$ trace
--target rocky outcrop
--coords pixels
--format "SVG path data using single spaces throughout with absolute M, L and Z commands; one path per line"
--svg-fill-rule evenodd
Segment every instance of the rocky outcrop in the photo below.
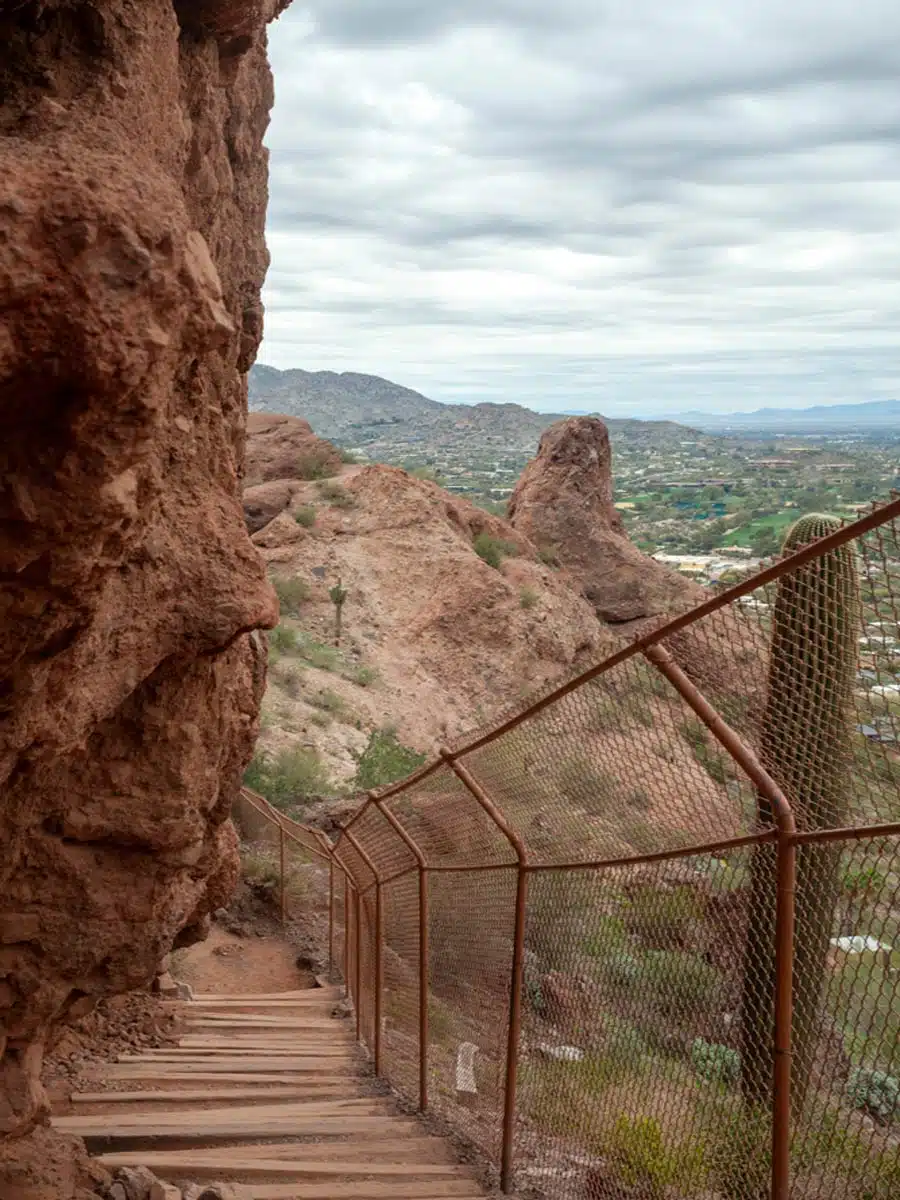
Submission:
M 302 742 L 319 750 L 333 778 L 348 779 L 355 769 L 353 756 L 365 746 L 369 729 L 394 725 L 404 743 L 426 752 L 510 707 L 530 693 L 593 662 L 614 642 L 586 602 L 571 588 L 563 575 L 539 560 L 535 546 L 503 520 L 440 488 L 392 466 L 348 466 L 326 483 L 290 480 L 290 503 L 252 537 L 275 577 L 302 581 L 302 634 L 330 645 L 334 640 L 334 608 L 328 591 L 340 578 L 346 590 L 341 651 L 347 670 L 320 671 L 285 656 L 273 667 L 267 703 L 271 715 L 260 741 L 264 749 L 273 751 Z M 323 690 L 340 697 L 344 719 L 326 726 L 314 720 L 316 697 Z M 477 552 L 480 535 L 502 549 L 498 566 L 489 565 Z M 374 673 L 378 683 L 364 688 L 353 684 L 355 664 Z M 245 508 L 264 490 L 284 486 L 274 481 L 247 490 Z M 249 425 L 248 458 L 256 454 L 254 424 Z M 299 525 L 293 514 L 303 508 L 309 526 Z M 251 529 L 258 518 L 247 512 Z
M 176 938 L 190 940 L 237 876 L 235 839 L 227 822 L 231 801 L 253 746 L 265 656 L 250 631 L 276 621 L 275 600 L 244 527 L 238 484 L 243 459 L 246 380 L 261 333 L 260 288 L 265 271 L 266 154 L 261 143 L 273 94 L 265 54 L 265 24 L 277 3 L 151 0 L 28 0 L 2 7 L 0 86 L 0 555 L 0 844 L 0 1133 L 22 1133 L 39 1118 L 43 1102 L 38 1073 L 49 1028 L 87 1012 L 99 996 L 143 984 Z
M 706 597 L 705 590 L 642 553 L 629 540 L 613 504 L 612 460 L 608 432 L 602 419 L 579 416 L 556 423 L 542 435 L 537 455 L 526 467 L 509 501 L 508 516 L 512 526 L 537 544 L 563 566 L 604 622 L 620 625 L 684 611 Z
M 245 481 L 247 488 L 272 482 L 323 478 L 337 474 L 341 467 L 340 453 L 332 444 L 317 437 L 308 422 L 299 418 L 280 414 L 250 413 L 247 419 L 248 438 Z

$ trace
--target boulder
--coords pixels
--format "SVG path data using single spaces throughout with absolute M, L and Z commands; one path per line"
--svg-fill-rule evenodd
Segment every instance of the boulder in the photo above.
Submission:
M 250 487 L 275 480 L 306 480 L 337 475 L 341 468 L 340 452 L 332 444 L 317 437 L 308 422 L 300 418 L 281 414 L 255 412 L 249 414 L 247 422 L 248 444 L 246 459 L 246 485 Z
M 607 428 L 602 420 L 592 417 L 574 417 L 556 423 L 543 433 L 536 457 L 527 465 L 514 490 L 507 509 L 511 525 L 564 567 L 604 623 L 619 625 L 681 612 L 707 597 L 704 589 L 642 553 L 628 538 L 613 502 L 612 458 Z
M 263 529 L 290 505 L 296 487 L 291 480 L 278 480 L 251 486 L 246 488 L 243 494 L 244 519 L 248 530 L 252 535 Z

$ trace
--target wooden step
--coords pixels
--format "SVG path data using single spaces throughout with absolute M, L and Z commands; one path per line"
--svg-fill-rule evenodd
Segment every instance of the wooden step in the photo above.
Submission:
M 400 1139 L 394 1138 L 379 1139 L 375 1142 L 362 1142 L 344 1141 L 334 1144 L 333 1149 L 342 1159 L 369 1161 L 400 1161 L 457 1164 L 458 1160 L 444 1140 L 421 1133 Z M 298 1161 L 323 1158 L 323 1146 L 320 1141 L 275 1144 L 245 1145 L 238 1147 L 225 1146 L 217 1148 L 216 1153 L 225 1165 L 233 1158 L 260 1158 Z
M 216 1002 L 223 1002 L 234 1001 L 243 1003 L 249 1000 L 286 1000 L 293 999 L 338 1000 L 344 997 L 344 990 L 338 987 L 316 988 L 298 989 L 281 992 L 259 993 L 195 993 L 192 1001 L 187 1003 Z
M 356 1061 L 360 1052 L 352 1046 L 336 1046 L 326 1044 L 308 1048 L 286 1045 L 245 1047 L 233 1044 L 211 1047 L 182 1046 L 165 1049 L 148 1049 L 137 1054 L 120 1054 L 117 1061 L 176 1061 L 187 1058 L 194 1059 L 247 1057 L 330 1058 L 347 1061 Z
M 167 1007 L 185 1006 L 191 1009 L 197 1008 L 212 1009 L 225 1009 L 255 1007 L 276 1009 L 281 1007 L 303 1009 L 312 1007 L 328 1010 L 334 1007 L 336 1000 L 326 997 L 315 996 L 276 998 L 249 995 L 240 999 L 226 999 L 218 998 L 202 999 L 195 997 L 189 1001 L 167 1000 L 163 1002 Z
M 92 1118 L 79 1116 L 54 1118 L 51 1125 L 59 1131 L 94 1140 L 125 1140 L 167 1138 L 180 1142 L 189 1140 L 234 1141 L 295 1136 L 335 1137 L 353 1135 L 359 1137 L 383 1138 L 413 1131 L 417 1128 L 414 1122 L 390 1116 L 362 1113 L 332 1114 L 303 1117 L 292 1115 L 256 1117 L 251 1108 L 251 1115 L 236 1119 L 231 1115 L 212 1120 L 208 1111 L 192 1115 L 191 1121 L 184 1120 L 180 1126 L 155 1118 L 154 1114 L 141 1114 L 143 1119 L 105 1116 Z
M 72 1093 L 70 1100 L 75 1105 L 103 1104 L 162 1103 L 174 1104 L 252 1100 L 288 1099 L 309 1100 L 333 1098 L 340 1099 L 358 1096 L 357 1088 L 348 1085 L 324 1085 L 317 1087 L 314 1081 L 302 1085 L 245 1087 L 224 1088 L 213 1086 L 206 1090 L 195 1089 L 173 1090 L 121 1091 Z
M 459 1164 L 388 1163 L 380 1162 L 359 1163 L 341 1159 L 336 1147 L 334 1157 L 295 1163 L 263 1158 L 228 1159 L 228 1175 L 291 1175 L 297 1178 L 374 1177 L 401 1179 L 412 1177 L 440 1179 L 465 1179 L 474 1190 L 474 1182 L 470 1168 Z M 180 1178 L 206 1178 L 221 1176 L 224 1162 L 217 1152 L 207 1155 L 200 1151 L 191 1157 L 152 1150 L 98 1156 L 98 1161 L 108 1167 L 127 1165 L 144 1165 L 154 1172 L 170 1176 L 178 1172 Z
M 127 1113 L 118 1118 L 118 1124 L 166 1126 L 178 1131 L 190 1124 L 219 1123 L 226 1120 L 238 1121 L 244 1117 L 259 1122 L 266 1118 L 278 1121 L 293 1119 L 300 1121 L 312 1117 L 340 1116 L 349 1113 L 371 1115 L 395 1112 L 395 1105 L 389 1097 L 366 1097 L 313 1099 L 309 1101 L 272 1101 L 257 1105 L 232 1105 L 214 1108 L 197 1108 L 168 1113 Z M 109 1119 L 108 1115 L 85 1115 L 70 1117 L 59 1117 L 60 1122 L 77 1123 L 80 1128 L 102 1130 Z
M 224 1071 L 168 1069 L 169 1065 L 164 1064 L 155 1069 L 148 1069 L 145 1065 L 115 1064 L 106 1069 L 103 1076 L 112 1080 L 145 1080 L 149 1081 L 215 1083 L 237 1082 L 243 1085 L 256 1084 L 274 1084 L 303 1086 L 340 1086 L 352 1084 L 355 1074 L 347 1072 L 339 1075 L 329 1072 L 311 1074 L 307 1072 L 284 1072 Z
M 131 1056 L 114 1065 L 147 1069 L 186 1068 L 193 1066 L 208 1072 L 222 1071 L 247 1072 L 261 1071 L 276 1073 L 314 1073 L 323 1072 L 352 1075 L 357 1072 L 353 1061 L 332 1057 L 276 1056 L 272 1055 L 246 1056 L 235 1055 L 227 1057 L 212 1057 L 172 1056 L 168 1058 L 146 1058 L 139 1056 Z
M 349 1183 L 327 1181 L 322 1183 L 264 1184 L 251 1183 L 243 1185 L 252 1200 L 395 1200 L 445 1200 L 449 1197 L 459 1200 L 482 1200 L 485 1194 L 469 1180 L 435 1180 L 424 1181 L 356 1181 Z

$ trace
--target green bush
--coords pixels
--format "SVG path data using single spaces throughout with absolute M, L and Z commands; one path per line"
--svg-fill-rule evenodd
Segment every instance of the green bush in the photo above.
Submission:
M 667 1138 L 656 1118 L 642 1116 L 633 1118 L 624 1115 L 618 1118 L 605 1148 L 606 1154 L 617 1173 L 628 1186 L 642 1189 L 644 1195 L 655 1200 L 662 1200 L 671 1189 L 683 1194 L 703 1188 L 708 1173 L 706 1145 L 696 1136 L 677 1142 Z
M 280 625 L 269 631 L 268 636 L 269 646 L 278 654 L 285 653 L 289 654 L 297 651 L 299 638 L 296 631 L 284 625 Z
M 297 509 L 294 514 L 294 518 L 298 525 L 306 528 L 310 528 L 315 524 L 316 518 L 316 510 L 314 506 L 310 505 L 304 505 Z
M 849 1098 L 853 1106 L 866 1112 L 881 1122 L 889 1122 L 900 1110 L 900 1078 L 882 1071 L 865 1068 L 857 1068 L 851 1073 L 847 1089 Z
M 518 546 L 513 542 L 493 536 L 483 531 L 474 538 L 473 547 L 477 555 L 489 565 L 497 569 L 501 566 L 503 559 L 507 557 L 515 557 L 518 553 Z
M 336 471 L 330 453 L 324 448 L 312 448 L 299 455 L 297 462 L 297 478 L 307 481 L 323 480 L 335 475 Z
M 318 669 L 328 671 L 334 671 L 339 667 L 340 655 L 335 648 L 318 642 L 313 639 L 303 638 L 297 645 L 297 653 L 311 666 Z
M 650 949 L 675 949 L 683 946 L 704 919 L 705 907 L 702 900 L 692 888 L 684 886 L 674 888 L 646 887 L 636 888 L 631 895 L 628 913 L 628 926 Z
M 426 466 L 421 466 L 410 469 L 409 474 L 414 478 L 419 480 L 432 482 L 440 486 L 444 486 L 445 481 L 434 468 Z
M 723 759 L 720 751 L 714 746 L 710 746 L 706 726 L 696 718 L 690 717 L 682 725 L 682 733 L 692 749 L 696 759 L 713 781 L 724 786 L 729 780 L 729 771 Z
M 358 456 L 352 451 L 348 449 L 342 449 L 340 452 L 340 459 L 343 464 L 357 464 L 359 460 Z
M 539 598 L 537 591 L 533 588 L 527 585 L 522 587 L 519 597 L 520 607 L 524 610 L 528 611 L 536 607 Z
M 353 682 L 362 687 L 368 687 L 372 686 L 378 682 L 380 677 L 378 669 L 372 666 L 362 665 L 348 672 L 347 677 Z
M 308 600 L 310 593 L 310 587 L 304 580 L 296 576 L 289 577 L 276 577 L 272 580 L 274 589 L 278 597 L 282 614 L 297 617 L 303 603 Z
M 281 750 L 273 756 L 263 751 L 256 754 L 245 772 L 244 781 L 247 786 L 261 794 L 275 807 L 286 810 L 310 797 L 333 794 L 335 790 L 317 751 L 310 748 L 292 748 Z
M 311 699 L 311 703 L 316 707 L 326 712 L 335 717 L 338 717 L 344 713 L 346 708 L 343 698 L 337 693 L 330 689 L 324 689 Z
M 394 729 L 385 728 L 371 732 L 366 748 L 358 758 L 355 786 L 362 790 L 374 789 L 396 781 L 410 774 L 424 764 L 427 757 L 400 743 Z
M 691 1062 L 696 1073 L 708 1081 L 729 1085 L 735 1083 L 740 1075 L 740 1059 L 736 1050 L 722 1044 L 708 1042 L 701 1037 L 694 1039 L 691 1049 Z
M 696 955 L 676 950 L 655 950 L 644 953 L 643 960 L 642 984 L 658 1009 L 667 1016 L 708 1013 L 716 1007 L 722 992 L 723 978 L 720 970 Z
M 278 663 L 273 666 L 273 675 L 284 692 L 293 699 L 297 699 L 301 693 L 303 680 L 303 669 L 298 663 Z
M 355 507 L 356 500 L 341 484 L 327 480 L 317 485 L 319 495 L 332 506 L 341 509 L 349 509 Z

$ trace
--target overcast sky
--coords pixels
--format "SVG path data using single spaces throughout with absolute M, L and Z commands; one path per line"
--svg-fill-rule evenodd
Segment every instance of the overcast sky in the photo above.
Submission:
M 900 27 L 894 0 L 499 0 L 298 0 L 269 31 L 277 100 L 267 140 L 271 154 L 266 336 L 258 359 L 275 366 L 364 371 L 385 376 L 441 400 L 509 400 L 549 410 L 586 409 L 617 415 L 804 405 L 900 396 Z

